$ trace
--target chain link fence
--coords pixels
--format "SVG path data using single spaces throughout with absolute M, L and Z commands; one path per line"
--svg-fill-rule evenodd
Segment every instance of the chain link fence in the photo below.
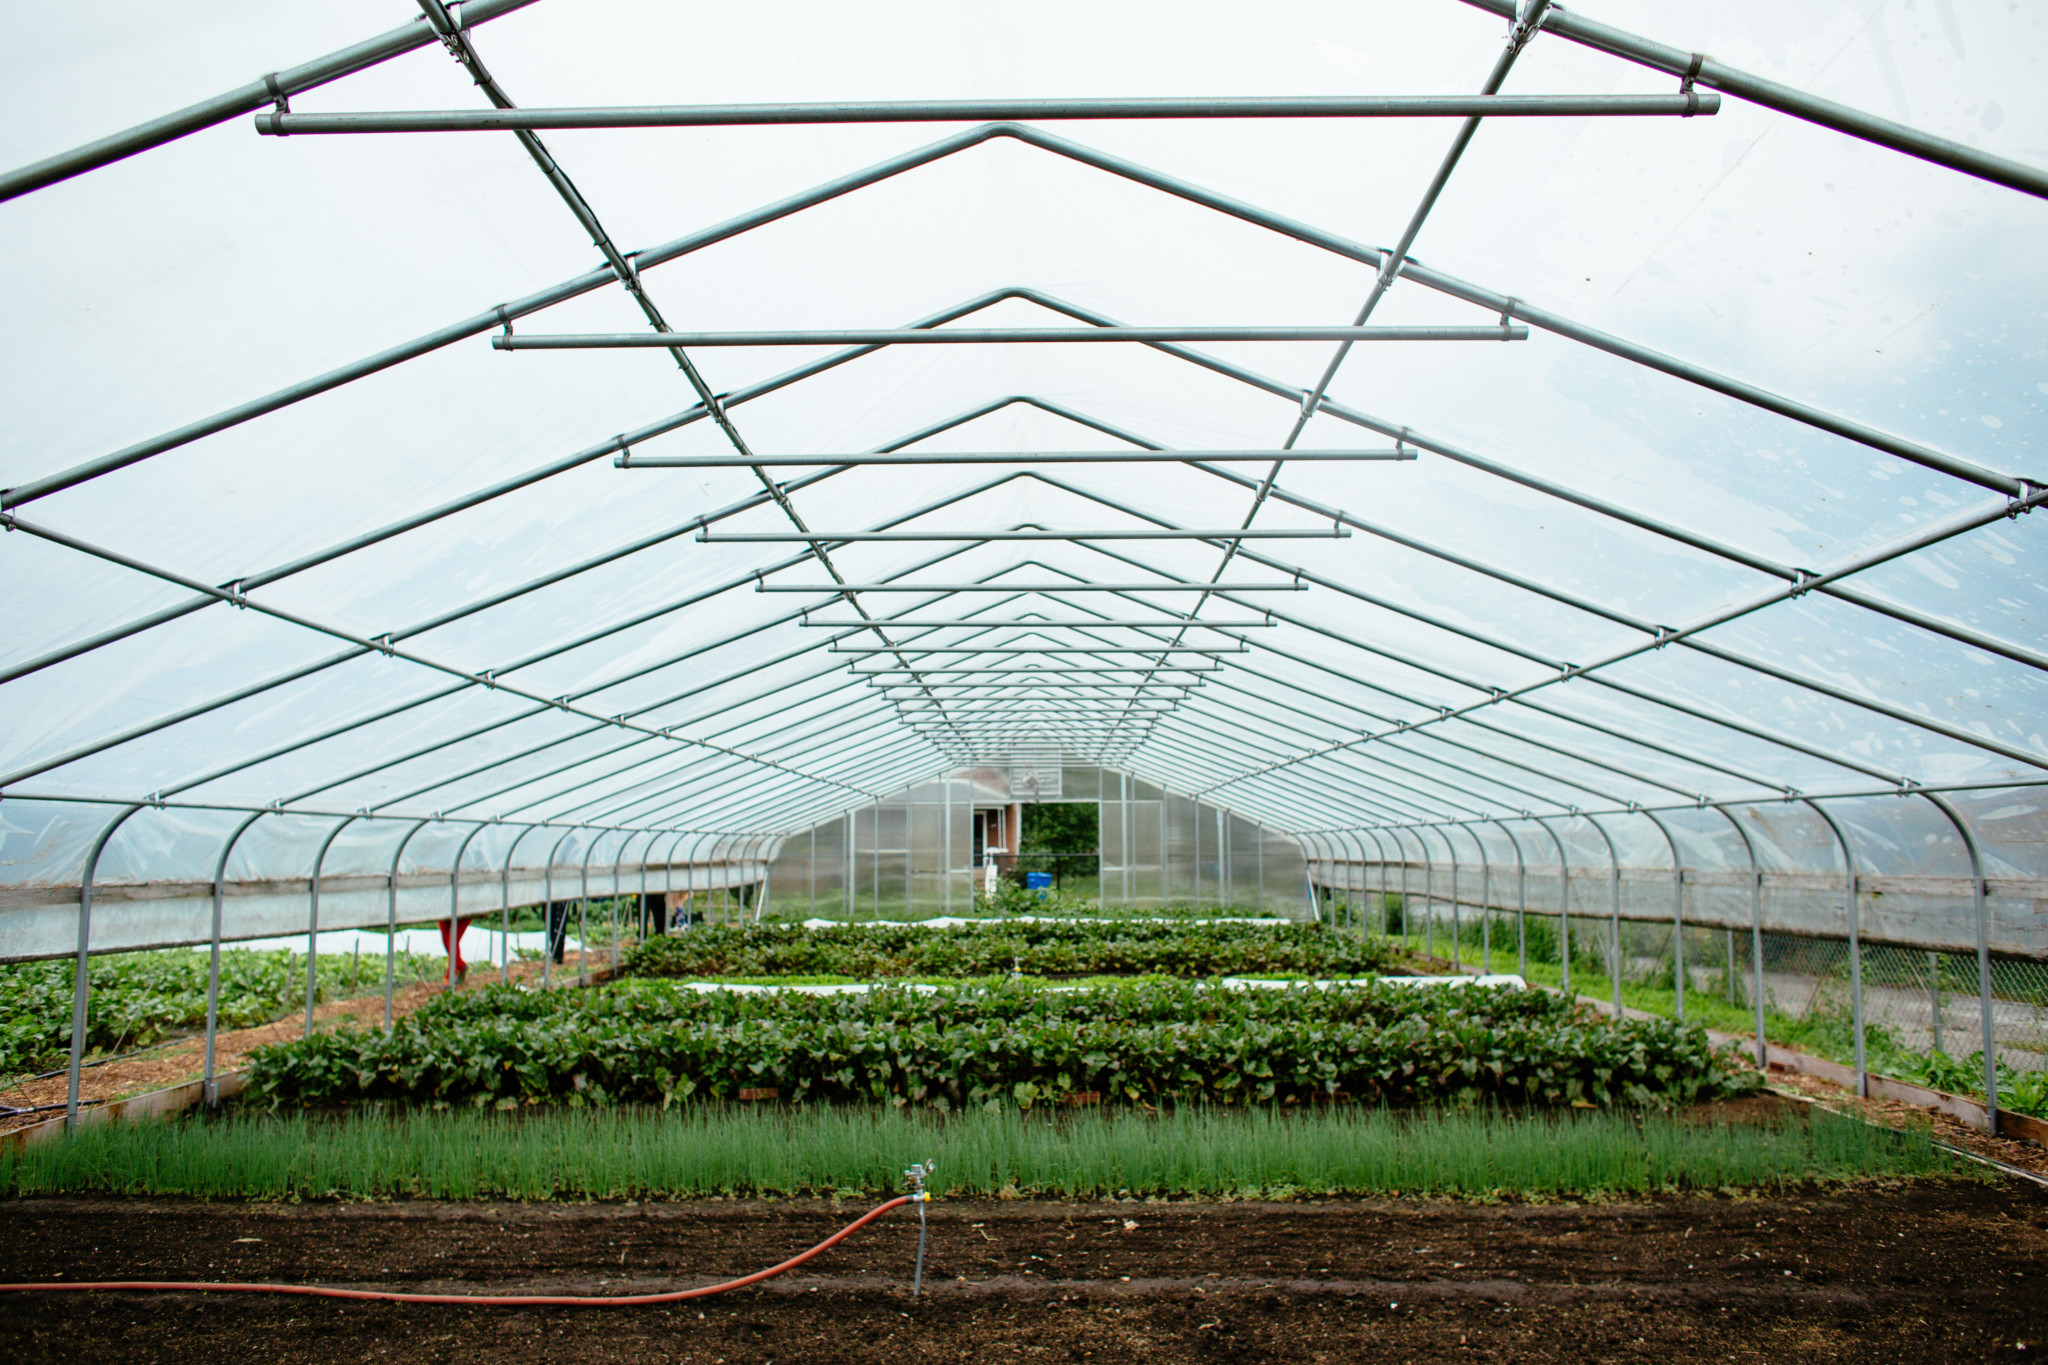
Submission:
M 1765 1036 L 1770 1042 L 1846 1064 L 1855 1063 L 1856 975 L 1847 938 L 1762 932 L 1760 982 L 1749 931 L 1676 925 L 1594 916 L 1457 905 L 1421 896 L 1337 891 L 1328 901 L 1335 923 L 1371 934 L 1385 933 L 1418 953 L 1481 971 L 1518 973 L 1541 985 L 1571 986 L 1576 994 L 1607 1001 L 1619 992 L 1624 1006 L 1753 1037 L 1758 993 L 1762 995 Z M 1859 948 L 1865 1060 L 1872 1073 L 1982 1098 L 1984 1009 L 1977 955 L 1865 944 Z M 2048 1115 L 2048 962 L 1993 954 L 1990 959 L 1989 1014 L 2003 1106 Z

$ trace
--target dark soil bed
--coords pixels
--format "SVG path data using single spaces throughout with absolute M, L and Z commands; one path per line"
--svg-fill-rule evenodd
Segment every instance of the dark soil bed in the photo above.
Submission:
M 1636 1204 L 1519 1207 L 1395 1201 L 1315 1204 L 935 1204 L 924 1300 L 907 1298 L 916 1220 L 900 1213 L 769 1286 L 696 1303 L 627 1310 L 444 1308 L 275 1297 L 0 1295 L 0 1324 L 11 1360 L 203 1361 L 559 1360 L 738 1362 L 1048 1360 L 1257 1361 L 2028 1360 L 2048 1346 L 2048 1194 L 2031 1187 L 1946 1183 L 1757 1198 L 1683 1197 Z M 815 1242 L 853 1213 L 810 1202 L 564 1206 L 411 1204 L 282 1206 L 94 1200 L 26 1200 L 0 1205 L 0 1254 L 7 1280 L 115 1278 L 268 1280 L 463 1292 L 640 1293 L 753 1272 Z

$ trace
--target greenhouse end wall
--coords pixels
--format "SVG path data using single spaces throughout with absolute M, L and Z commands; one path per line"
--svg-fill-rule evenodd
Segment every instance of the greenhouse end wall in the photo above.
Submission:
M 1057 798 L 1010 765 L 968 767 L 787 836 L 768 871 L 771 905 L 784 916 L 801 911 L 826 919 L 893 919 L 972 914 L 974 905 L 973 812 L 1038 799 L 1098 803 L 1099 879 L 1077 888 L 1107 908 L 1155 909 L 1185 906 L 1302 918 L 1312 913 L 1303 848 L 1289 836 L 1227 809 L 1173 793 L 1114 769 L 1070 762 L 1060 765 Z

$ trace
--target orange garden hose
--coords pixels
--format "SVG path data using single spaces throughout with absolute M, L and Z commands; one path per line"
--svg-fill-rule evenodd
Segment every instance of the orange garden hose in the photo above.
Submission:
M 454 1305 L 611 1307 L 670 1303 L 711 1296 L 757 1284 L 790 1271 L 843 1240 L 891 1210 L 916 1201 L 921 1209 L 926 1196 L 920 1192 L 890 1199 L 802 1253 L 759 1273 L 708 1286 L 662 1293 L 609 1296 L 436 1294 L 261 1283 L 110 1281 L 0 1284 L 0 1292 L 124 1291 L 281 1294 L 425 1304 Z

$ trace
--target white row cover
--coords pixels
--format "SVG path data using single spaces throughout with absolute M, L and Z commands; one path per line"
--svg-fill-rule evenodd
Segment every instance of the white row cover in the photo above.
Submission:
M 1766 0 L 1545 8 L 1511 40 L 1508 0 L 1352 4 L 720 7 L 477 0 L 466 6 L 112 3 L 0 13 L 0 165 L 24 166 L 229 91 L 182 134 L 75 173 L 0 180 L 0 296 L 8 300 L 0 467 L 0 958 L 63 950 L 94 849 L 108 945 L 202 937 L 223 848 L 252 932 L 298 932 L 321 844 L 341 926 L 384 919 L 378 895 L 541 898 L 548 878 L 751 882 L 783 837 L 974 763 L 1060 754 L 1293 835 L 1325 865 L 1393 859 L 1360 841 L 1485 840 L 1537 862 L 1921 877 L 1999 880 L 2013 951 L 2048 951 L 2037 884 L 2048 877 L 2048 656 L 2040 629 L 2048 465 L 2046 12 L 2041 7 Z M 1602 22 L 1700 59 L 1697 116 L 1121 119 L 260 136 L 256 114 L 322 112 L 987 98 L 1477 95 L 1668 95 L 1681 83 Z M 492 335 L 1083 325 L 1331 327 L 1355 322 L 1528 329 L 1528 339 L 496 350 Z M 1398 461 L 1054 462 L 1044 452 L 1398 451 Z M 999 533 L 1244 530 L 1314 538 L 986 539 Z M 813 459 L 798 467 L 619 468 L 616 462 L 746 453 Z M 860 465 L 845 457 L 890 449 L 1014 456 L 997 464 Z M 965 539 L 707 542 L 723 535 L 884 531 Z M 1901 128 L 1958 145 L 1909 155 Z

